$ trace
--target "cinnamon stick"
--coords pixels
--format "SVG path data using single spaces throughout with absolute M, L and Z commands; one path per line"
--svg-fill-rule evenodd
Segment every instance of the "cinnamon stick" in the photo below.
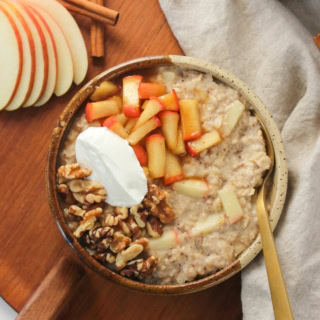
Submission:
M 91 57 L 103 57 L 104 55 L 104 26 L 101 22 L 93 21 L 92 21 L 90 29 L 90 33 L 91 53 Z M 103 6 L 104 4 L 104 0 L 91 0 L 92 2 Z

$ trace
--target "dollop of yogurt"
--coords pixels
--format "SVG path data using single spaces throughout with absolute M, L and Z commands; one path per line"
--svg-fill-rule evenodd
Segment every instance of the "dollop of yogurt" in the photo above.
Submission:
M 142 168 L 133 150 L 130 146 L 127 141 L 105 127 L 90 127 L 78 135 L 76 142 L 75 149 L 77 162 L 83 167 L 90 168 L 93 172 L 89 179 L 101 183 L 105 188 L 107 192 L 106 202 L 112 206 L 125 207 L 133 206 L 141 203 L 148 190 L 146 177 Z

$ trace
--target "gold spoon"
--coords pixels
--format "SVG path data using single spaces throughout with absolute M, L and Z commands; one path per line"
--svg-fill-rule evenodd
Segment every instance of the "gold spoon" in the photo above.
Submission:
M 267 273 L 275 317 L 276 320 L 288 320 L 293 319 L 292 312 L 286 289 L 279 261 L 275 244 L 272 231 L 270 226 L 269 219 L 266 207 L 266 185 L 273 173 L 275 159 L 273 145 L 270 137 L 265 126 L 257 114 L 254 112 L 262 127 L 266 142 L 267 153 L 271 161 L 270 168 L 261 186 L 257 197 L 256 206 L 258 221 L 261 237 L 263 250 Z

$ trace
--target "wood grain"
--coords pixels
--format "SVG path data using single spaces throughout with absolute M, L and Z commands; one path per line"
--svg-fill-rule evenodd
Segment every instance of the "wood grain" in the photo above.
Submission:
M 60 114 L 67 103 L 78 89 L 75 84 L 65 96 L 51 99 L 48 104 L 40 108 L 31 108 L 10 112 L 0 112 L 0 180 L 1 217 L 0 232 L 0 295 L 19 312 L 61 256 L 78 260 L 59 232 L 49 211 L 45 187 L 45 165 L 50 135 Z M 240 298 L 240 276 L 238 275 L 218 286 L 199 293 L 185 296 L 155 296 L 134 292 L 109 282 L 87 269 L 88 280 L 84 282 L 60 319 L 104 319 L 111 318 L 116 320 L 129 319 L 242 319 L 242 312 Z M 107 26 L 105 43 L 106 53 L 105 58 L 98 61 L 90 59 L 88 75 L 84 83 L 107 68 L 133 58 L 150 55 L 171 54 L 183 54 L 168 25 L 157 0 L 129 0 L 125 1 L 107 0 L 106 6 L 120 12 L 120 18 L 116 27 Z M 84 35 L 89 53 L 90 39 L 90 19 L 74 15 Z

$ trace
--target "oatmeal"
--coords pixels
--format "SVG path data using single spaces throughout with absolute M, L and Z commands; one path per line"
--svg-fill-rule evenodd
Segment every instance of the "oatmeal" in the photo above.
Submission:
M 258 232 L 255 202 L 256 187 L 261 184 L 264 172 L 270 167 L 270 160 L 266 154 L 265 145 L 259 121 L 250 113 L 248 103 L 237 91 L 217 81 L 207 74 L 168 67 L 162 67 L 144 77 L 132 76 L 123 79 L 122 97 L 123 107 L 118 96 L 109 98 L 102 93 L 101 100 L 107 98 L 108 114 L 104 113 L 105 107 L 88 103 L 86 113 L 78 116 L 70 129 L 60 154 L 60 164 L 71 167 L 59 169 L 58 189 L 64 200 L 65 216 L 71 230 L 91 255 L 106 266 L 119 271 L 122 275 L 151 283 L 171 284 L 187 282 L 215 272 L 228 266 L 253 242 Z M 117 134 L 131 145 L 148 179 L 148 193 L 138 206 L 114 207 L 106 202 L 108 190 L 101 191 L 97 186 L 100 182 L 98 176 L 92 181 L 99 193 L 97 198 L 88 196 L 91 189 L 78 190 L 90 181 L 90 167 L 77 167 L 75 144 L 78 135 L 90 126 L 100 127 L 102 124 Z M 113 94 L 118 90 L 113 87 Z

